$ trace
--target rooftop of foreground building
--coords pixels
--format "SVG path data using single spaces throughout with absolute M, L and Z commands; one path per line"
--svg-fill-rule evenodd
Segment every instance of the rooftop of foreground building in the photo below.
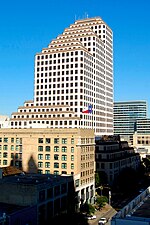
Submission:
M 133 224 L 133 222 L 139 225 L 144 223 L 145 224 L 150 224 L 150 209 L 149 211 L 150 205 L 150 185 L 148 188 L 141 193 L 129 203 L 124 207 L 112 218 L 111 225 L 129 224 Z
M 27 174 L 23 172 L 20 174 L 16 174 L 12 176 L 5 176 L 0 179 L 0 184 L 3 183 L 13 183 L 31 185 L 47 184 L 51 184 L 51 186 L 54 186 L 58 184 L 63 183 L 67 181 L 69 181 L 73 179 L 72 176 L 66 175 L 65 176 L 50 174 Z

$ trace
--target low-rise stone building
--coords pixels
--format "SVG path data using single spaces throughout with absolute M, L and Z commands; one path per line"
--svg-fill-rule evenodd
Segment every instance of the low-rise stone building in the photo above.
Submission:
M 51 220 L 51 218 L 62 213 L 72 212 L 75 208 L 75 194 L 73 178 L 72 176 L 64 176 L 48 174 L 47 175 L 41 174 L 19 174 L 21 175 L 8 176 L 4 176 L 6 177 L 1 176 L 0 183 L 0 202 L 1 206 L 0 213 L 3 207 L 4 209 L 4 204 L 7 204 L 3 213 L 5 213 L 5 219 L 7 219 L 9 224 L 11 224 L 9 220 L 11 215 L 11 220 L 17 219 L 17 222 L 13 224 L 24 224 L 21 219 L 25 216 L 28 217 L 28 224 L 34 225 L 39 224 L 37 225 L 42 225 Z M 13 207 L 11 206 L 14 205 L 15 213 L 13 217 L 12 212 L 8 210 Z M 4 214 L 2 216 L 4 219 Z M 18 215 L 18 218 L 15 216 Z
M 135 169 L 139 168 L 140 162 L 140 158 L 139 154 L 135 152 L 133 148 L 128 146 L 128 144 L 126 141 L 122 142 L 119 140 L 112 140 L 108 138 L 107 140 L 102 139 L 96 141 L 96 155 L 95 153 L 96 159 L 96 171 L 99 172 L 105 173 L 105 174 L 107 178 L 107 181 L 111 186 L 115 180 L 118 176 L 122 169 L 129 167 Z

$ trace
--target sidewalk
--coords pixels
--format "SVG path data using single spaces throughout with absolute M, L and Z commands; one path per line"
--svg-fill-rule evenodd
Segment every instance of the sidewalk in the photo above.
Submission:
M 89 220 L 88 219 L 88 223 L 91 224 L 98 222 L 101 217 L 105 217 L 105 213 L 106 215 L 109 211 L 114 210 L 115 211 L 110 205 L 106 203 L 106 204 L 102 209 L 95 212 L 96 218 L 97 219 Z

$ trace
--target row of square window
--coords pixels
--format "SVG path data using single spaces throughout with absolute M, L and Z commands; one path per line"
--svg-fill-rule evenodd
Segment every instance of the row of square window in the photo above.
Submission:
M 54 138 L 54 140 L 53 138 L 54 144 L 60 144 L 58 143 L 67 144 L 68 140 L 67 138 L 60 138 L 62 139 L 58 138 Z M 51 138 L 38 138 L 38 143 L 47 143 L 45 144 L 51 143 Z M 70 143 L 73 144 L 74 144 L 74 138 L 71 138 L 71 141 L 69 138 Z
M 102 27 L 105 28 L 107 26 L 103 25 L 95 25 L 97 26 L 92 26 L 91 29 L 101 29 Z
M 18 159 L 22 159 L 22 155 L 17 153 L 14 155 L 12 152 L 11 154 L 11 158 L 15 159 L 13 158 L 17 159 L 20 158 Z M 6 152 L 3 153 L 3 156 L 1 153 L 0 151 L 0 158 L 3 158 L 1 157 L 6 158 L 8 157 L 8 153 Z M 67 161 L 67 155 L 62 155 L 61 160 L 63 161 Z M 50 154 L 46 154 L 45 156 L 45 160 L 50 160 Z M 59 160 L 59 155 L 55 154 L 54 156 L 54 160 Z M 39 154 L 38 157 L 39 160 L 43 160 L 43 155 L 41 154 Z M 71 161 L 74 161 L 74 155 L 71 155 Z
M 68 117 L 74 117 L 74 115 L 72 114 L 67 113 L 65 114 L 50 114 L 44 115 L 46 114 L 34 115 L 29 115 L 31 116 L 27 115 L 26 116 L 22 115 L 23 116 L 17 115 L 16 117 L 16 115 L 11 118 L 19 118 L 17 119 L 22 118 L 50 118 L 54 117 L 52 118 L 65 117 L 63 118 Z M 83 106 L 82 109 L 81 107 L 79 111 L 79 108 L 74 108 L 76 109 L 70 108 L 70 111 L 78 112 L 78 111 L 82 112 L 83 110 Z M 78 105 L 78 102 L 70 102 L 70 105 L 73 106 L 73 105 L 76 106 Z M 87 97 L 85 97 L 85 100 L 89 100 L 87 101 L 92 102 L 93 98 Z M 53 125 L 53 121 L 50 122 L 52 122 L 51 125 Z M 13 125 L 13 122 L 11 122 L 11 125 Z M 97 102 L 100 103 L 101 103 L 101 101 Z M 46 105 L 49 103 L 45 103 Z M 101 115 L 105 115 L 103 114 L 101 113 Z M 83 103 L 79 104 L 82 105 L 82 104 Z M 48 122 L 47 122 L 48 124 L 50 123 Z M 43 120 L 42 122 L 44 123 Z M 20 143 L 22 142 L 17 142 Z M 66 103 L 68 103 L 67 101 Z
M 60 59 L 56 60 L 57 59 L 53 60 L 51 60 L 47 61 L 49 60 L 43 61 L 37 61 L 37 66 L 42 65 L 54 64 L 63 63 L 74 62 L 75 60 L 75 62 L 79 61 L 83 61 L 83 57 L 78 58 L 80 57 L 76 57 L 74 58 L 64 58 L 66 59 L 62 58 L 60 61 Z M 72 64 L 70 65 L 75 65 L 76 64 Z M 70 64 L 67 65 L 69 66 Z
M 78 51 L 74 51 L 76 52 L 71 52 L 63 53 L 65 52 L 56 54 L 50 54 L 49 57 L 50 58 L 54 57 L 53 58 L 59 57 L 63 57 L 71 55 L 71 56 L 76 55 L 78 55 L 80 53 L 82 55 L 83 55 L 83 51 L 78 52 L 80 51 Z M 38 61 L 40 59 L 45 59 L 43 58 L 48 59 L 48 55 L 40 55 L 42 56 L 38 55 L 37 56 Z
M 64 53 L 65 52 L 61 53 L 55 54 L 57 53 L 46 55 L 40 55 L 42 56 L 38 55 L 37 56 L 37 60 L 43 59 L 42 60 L 50 58 L 62 57 L 71 56 L 69 55 L 73 56 L 74 54 L 74 52 L 70 52 Z M 92 60 L 93 60 L 93 57 L 87 53 L 85 52 L 84 51 L 84 56 Z M 82 56 L 83 55 L 83 51 L 81 51 L 79 52 Z M 78 50 L 77 52 L 76 50 L 75 55 L 78 55 Z
M 61 172 L 57 170 L 55 170 L 54 169 L 53 174 L 57 175 L 62 174 L 67 174 L 67 171 L 61 171 Z M 38 173 L 40 174 L 44 174 L 42 173 L 47 174 L 51 174 L 50 170 L 46 170 L 44 171 L 40 169 L 38 169 Z M 71 175 L 75 174 L 73 173 L 75 172 L 71 172 Z
M 52 87 L 55 91 L 57 87 L 58 88 L 66 88 L 73 87 L 71 88 L 76 87 L 80 86 L 79 85 L 77 82 L 69 83 L 61 83 L 61 82 L 56 84 L 50 85 L 52 84 L 48 85 L 37 85 L 36 88 L 39 89 L 49 89 L 47 88 L 52 89 Z M 80 85 L 83 86 L 83 83 L 81 82 L 80 81 Z M 89 88 L 90 89 L 92 85 L 90 85 Z M 69 93 L 69 89 L 68 91 L 65 92 L 68 93 Z M 50 90 L 49 93 L 52 93 Z
M 22 142 L 22 138 L 12 138 L 10 139 L 11 143 L 21 144 Z M 9 140 L 8 137 L 3 137 L 5 138 L 0 137 L 0 142 L 8 143 Z
M 53 128 L 55 126 L 57 128 L 64 128 L 64 126 L 68 126 L 69 125 L 69 128 L 72 128 L 72 124 L 74 127 L 74 128 L 78 128 L 79 125 L 90 126 L 92 126 L 92 122 L 76 121 L 74 121 L 74 124 L 73 121 L 69 121 L 69 124 L 68 122 L 68 121 L 64 121 L 64 124 L 62 123 L 63 121 L 53 121 L 55 122 L 54 124 L 52 120 L 51 123 L 51 124 L 50 123 L 50 121 L 29 121 L 29 125 L 30 124 L 34 123 L 32 124 L 39 123 L 37 124 L 43 123 L 41 124 L 46 124 L 48 125 L 49 123 L 49 126 L 50 124 L 49 128 Z M 24 124 L 20 122 L 19 123 L 15 122 L 15 123 L 12 122 L 11 126 L 17 126 L 17 125 L 21 126 L 22 124 L 25 125 L 23 126 L 27 126 L 27 122 L 24 122 Z M 102 130 L 103 133 L 106 130 Z M 83 115 L 79 116 L 82 117 L 82 116 Z M 112 126 L 113 125 L 109 126 L 112 127 Z M 91 118 L 90 119 L 91 121 Z
M 80 41 L 87 42 L 88 42 L 89 45 L 91 45 L 89 43 L 93 43 L 89 40 L 91 40 L 91 37 L 85 38 L 87 37 L 82 38 L 81 36 Z M 95 37 L 93 37 L 93 42 L 94 40 L 93 45 L 95 45 Z M 96 37 L 96 41 L 99 43 L 100 43 L 98 39 Z M 99 32 L 100 33 L 102 33 L 100 29 Z M 105 30 L 103 30 L 103 33 L 105 33 Z M 97 31 L 94 32 L 97 33 Z M 89 41 L 90 41 L 91 42 L 89 42 Z
M 64 84 L 64 83 L 61 84 L 60 82 L 59 84 L 55 85 L 57 84 L 49 85 L 38 85 L 37 84 L 36 89 L 47 89 L 47 88 L 51 89 L 53 87 L 54 88 L 58 88 L 63 87 L 61 88 L 69 87 L 69 83 Z M 77 86 L 83 87 L 83 85 L 84 87 L 83 82 L 77 83 L 79 82 L 73 82 L 75 83 L 70 83 L 70 87 L 79 87 Z M 91 87 L 91 86 L 92 85 L 88 86 Z
M 58 118 L 63 117 L 74 117 L 74 115 L 70 114 L 64 115 L 66 114 L 51 114 L 53 115 L 49 114 L 51 115 L 29 115 L 31 116 L 27 115 L 22 117 L 18 116 L 20 115 L 12 117 L 15 118 L 19 118 L 17 119 L 22 118 L 56 118 L 60 117 Z M 11 125 L 13 125 L 13 122 L 11 122 Z M 21 122 L 19 122 L 19 125 L 21 125 Z M 46 123 L 49 124 L 49 123 L 50 122 Z M 27 126 L 27 123 L 26 124 Z
M 60 127 L 68 126 L 69 124 L 70 128 L 73 128 L 70 126 L 74 125 L 78 125 L 78 121 L 77 120 L 73 121 L 59 121 L 61 120 L 57 121 L 40 121 L 36 120 L 38 121 L 32 120 L 34 121 L 29 121 L 29 124 L 34 124 L 32 123 L 36 124 L 35 123 L 41 124 L 40 123 L 49 125 L 53 127 L 54 126 L 62 126 Z M 27 122 L 26 121 L 22 122 L 21 121 L 17 122 L 11 122 L 11 126 L 13 127 L 14 126 L 19 126 L 24 125 L 22 126 L 27 126 Z M 74 111 L 77 112 L 77 110 Z
M 15 156 L 14 153 L 11 153 L 11 158 L 20 158 L 21 160 L 22 157 L 20 153 L 15 153 Z M 3 153 L 3 155 L 0 151 L 0 159 L 2 157 L 7 158 L 8 157 L 8 153 L 6 152 Z M 67 161 L 67 155 L 62 155 L 61 158 L 62 161 Z M 50 154 L 45 154 L 45 160 L 50 160 Z M 54 154 L 54 160 L 59 160 L 59 155 L 58 154 Z M 38 158 L 39 160 L 43 160 L 43 154 L 38 154 Z M 74 155 L 71 155 L 71 161 L 74 161 Z
M 50 160 L 50 154 L 45 154 L 45 160 Z M 43 154 L 38 154 L 38 159 L 43 160 L 44 156 L 43 158 Z
M 78 64 L 80 63 L 66 64 L 67 63 L 76 61 L 74 62 L 79 62 L 77 61 L 81 62 L 83 61 L 83 57 L 78 58 L 78 57 L 74 58 L 68 58 L 64 59 L 64 58 L 60 60 L 61 59 L 55 60 L 51 61 L 53 60 L 47 61 L 49 60 L 43 61 L 37 61 L 37 67 L 41 65 L 44 66 L 42 65 L 53 65 L 51 64 L 55 65 L 52 67 L 52 66 L 49 67 L 49 68 L 51 71 L 53 67 L 53 69 L 53 70 L 58 69 L 71 68 L 75 67 L 75 68 L 79 66 L 80 64 L 80 67 L 83 67 L 83 63 Z M 87 62 L 85 57 L 84 62 L 89 64 L 89 65 L 93 66 L 93 63 L 92 62 L 90 63 Z M 93 48 L 88 48 L 89 52 L 91 50 L 95 51 L 96 50 L 95 47 Z M 98 46 L 95 46 L 100 49 L 102 49 Z M 88 43 L 88 46 L 90 46 L 90 43 Z M 83 45 L 86 46 L 86 43 Z M 61 66 L 58 64 L 62 64 Z M 105 37 L 104 35 L 103 38 Z M 57 63 L 57 68 L 56 66 Z M 48 68 L 47 66 L 46 68 Z
M 65 75 L 69 75 L 78 74 L 78 76 L 82 74 L 83 74 L 83 70 L 81 69 L 82 70 L 78 69 L 79 70 L 75 69 L 77 70 L 72 70 L 68 71 L 70 70 L 63 71 L 65 70 L 59 71 L 58 70 L 56 74 L 56 72 L 51 72 L 47 73 L 45 72 L 44 74 L 46 78 L 48 73 L 49 77 L 54 76 L 58 75 L 57 76 L 63 75 L 67 76 Z M 41 73 L 41 76 L 39 76 L 39 73 L 36 74 L 38 74 L 37 77 L 42 77 L 43 77 L 43 73 Z M 40 72 L 39 68 L 37 71 Z M 48 84 L 51 83 L 50 81 Z M 43 71 L 43 69 L 40 70 Z M 91 71 L 93 71 L 92 68 Z M 64 79 L 63 77 L 62 80 Z M 73 80 L 75 80 L 74 78 Z
M 91 174 L 94 174 L 94 169 L 90 169 L 92 170 L 88 170 L 81 172 L 81 177 L 87 176 Z
M 11 145 L 10 148 L 10 150 L 13 150 L 11 151 L 16 150 L 20 150 L 18 151 L 22 152 L 22 147 L 18 146 L 17 145 L 15 149 L 15 146 Z M 66 146 L 62 146 L 62 150 L 60 151 L 64 152 L 67 152 L 67 147 Z M 49 152 L 51 150 L 50 146 L 45 146 L 45 151 Z M 54 152 L 59 152 L 59 146 L 54 146 Z M 38 151 L 43 151 L 44 149 L 44 147 L 42 146 L 38 146 Z M 3 148 L 4 151 L 7 151 L 8 150 L 8 146 L 6 145 L 4 145 Z M 74 147 L 71 147 L 71 151 L 73 154 L 74 150 Z M 0 150 L 2 150 L 2 145 L 0 145 Z
M 65 64 L 64 63 L 68 63 L 69 61 L 72 62 L 74 61 L 73 58 L 66 58 L 66 62 L 65 61 L 63 58 L 60 62 L 60 58 L 58 61 L 54 60 L 53 63 L 51 62 L 53 61 L 41 61 L 41 64 L 38 60 L 37 65 L 37 71 L 39 71 L 41 69 L 42 72 L 44 69 L 45 68 L 45 70 L 49 70 L 47 69 L 51 70 L 62 69 L 74 68 L 83 67 L 83 63 L 79 63 Z M 88 48 L 88 51 L 95 51 L 100 53 L 102 52 L 97 49 L 93 48 Z M 87 60 L 86 62 L 86 58 L 85 58 L 84 62 L 89 65 L 92 66 L 93 66 L 93 63 L 92 62 L 90 63 L 89 64 Z M 52 65 L 50 64 L 54 64 L 53 66 L 48 66 L 50 67 L 46 66 L 44 67 L 44 65 Z M 83 60 L 83 58 L 80 58 L 80 62 L 82 62 Z M 76 59 L 75 62 L 79 61 L 78 60 L 78 58 L 74 58 Z M 87 45 L 85 44 L 84 44 L 85 46 Z M 103 37 L 104 39 L 104 36 Z M 60 64 L 62 65 L 59 65 Z
M 61 168 L 63 169 L 67 169 L 67 163 L 61 163 Z M 43 168 L 44 164 L 43 162 L 38 162 L 38 168 Z M 45 168 L 50 168 L 50 162 L 45 162 Z M 54 168 L 59 168 L 60 167 L 59 163 L 54 163 Z M 74 163 L 71 163 L 71 169 L 74 169 Z
M 72 71 L 71 69 L 70 74 L 68 70 L 67 72 L 66 70 L 66 74 L 65 73 L 63 70 L 60 74 L 60 72 L 59 70 L 56 75 L 56 72 L 51 73 L 53 72 L 46 73 L 48 72 L 46 72 L 42 73 L 44 72 L 38 73 L 36 74 L 37 78 L 48 77 L 49 76 L 50 77 L 53 75 L 54 76 L 59 75 L 57 76 L 62 75 L 66 75 L 67 73 L 68 75 L 73 74 L 73 69 Z M 61 81 L 59 76 L 56 80 L 56 78 L 53 78 L 53 81 L 51 78 L 49 79 L 49 83 L 54 82 L 60 82 L 65 80 L 66 76 L 65 77 L 61 77 Z M 74 78 L 78 78 L 74 76 L 69 78 L 71 79 L 69 80 L 77 80 Z M 82 71 L 81 69 L 80 74 L 83 74 L 83 70 Z M 82 79 L 82 77 L 79 78 Z M 47 82 L 46 80 L 45 82 Z
M 79 69 L 77 70 L 72 70 L 68 71 L 70 70 L 63 71 L 65 70 L 59 71 L 56 72 L 58 73 L 54 72 L 48 72 L 48 73 L 44 71 L 44 73 L 39 71 L 36 76 L 38 77 L 36 78 L 42 77 L 46 76 L 45 77 L 49 76 L 49 77 L 58 75 L 57 76 L 63 75 L 67 76 L 65 75 L 76 74 L 83 74 L 83 70 L 78 71 L 80 70 Z M 85 67 L 84 74 L 86 74 L 86 69 Z M 99 64 L 103 66 L 103 63 L 99 63 Z M 89 76 L 92 75 L 90 76 L 94 75 L 89 73 Z M 62 76 L 62 81 L 64 79 Z M 91 64 L 90 66 L 92 67 Z
M 97 38 L 93 37 L 83 37 L 85 38 L 80 38 L 80 41 L 86 41 L 97 40 Z M 105 33 L 105 30 L 102 32 Z M 58 42 L 54 42 L 52 43 L 56 43 Z M 72 53 L 71 53 L 72 55 L 74 54 Z M 74 40 L 76 40 L 75 38 Z M 101 33 L 101 30 L 100 31 Z M 82 31 L 81 30 L 81 32 L 82 32 Z
M 94 37 L 81 37 L 77 40 L 80 40 L 82 42 L 87 42 L 91 43 L 93 40 L 94 42 L 93 43 L 95 43 L 95 40 L 99 43 L 101 43 L 98 41 L 100 40 Z M 58 47 L 63 46 L 68 46 L 64 44 L 65 45 L 57 45 L 59 44 L 55 45 L 52 43 L 53 44 L 49 46 L 51 47 L 55 47 L 53 46 L 57 47 L 60 46 Z M 97 30 L 99 31 L 95 30 L 95 33 L 105 33 L 105 30 Z M 71 53 L 72 57 L 74 55 L 72 51 Z M 71 47 L 73 44 L 70 45 Z M 81 36 L 80 33 L 79 36 Z M 70 54 L 66 55 L 69 56 L 69 55 Z M 111 37 L 110 34 L 109 36 Z M 69 47 L 69 43 L 68 45 Z
M 77 81 L 80 77 L 80 80 L 83 80 L 83 76 L 78 77 L 80 76 L 68 76 L 64 77 L 61 78 L 59 76 L 56 80 L 56 78 L 50 79 L 52 78 L 46 79 L 45 80 L 41 78 L 42 79 L 38 79 L 37 78 L 36 83 L 48 83 L 46 82 L 53 83 L 51 82 L 55 83 L 56 81 L 56 83 L 64 81 L 70 81 L 68 80 L 73 81 L 73 80 Z
M 83 93 L 83 89 L 80 89 L 80 90 L 72 88 L 73 86 L 77 86 L 76 83 L 63 83 L 61 86 L 61 87 L 60 87 L 61 82 L 60 83 L 60 84 L 57 84 L 57 85 L 57 90 L 55 89 L 56 85 L 56 84 L 50 85 L 49 86 L 50 89 L 54 88 L 52 89 L 54 90 L 44 91 L 45 92 L 41 91 L 40 92 L 38 91 L 37 90 L 36 94 L 39 95 L 39 93 L 43 95 L 43 94 L 48 95 L 50 95 L 61 94 L 59 93 L 63 94 L 78 93 Z M 90 85 L 89 85 L 85 83 L 84 86 L 85 87 L 91 90 L 91 87 L 93 90 L 91 83 L 93 84 L 93 82 L 92 78 L 88 79 L 90 78 L 85 78 L 84 81 L 90 83 Z M 63 90 L 59 89 L 58 88 L 61 88 L 62 86 L 62 88 L 66 87 L 68 88 L 67 90 L 61 89 Z M 39 86 L 37 86 L 37 88 L 38 90 L 40 86 L 42 90 L 43 89 L 43 85 Z M 47 85 L 45 85 L 46 90 L 47 89 Z M 86 93 L 86 90 L 84 90 L 84 93 Z M 101 86 L 99 85 L 97 84 L 97 86 Z M 70 89 L 69 87 L 70 85 Z M 48 109 L 47 111 L 49 111 Z M 76 85 L 73 85 L 74 84 Z
M 85 124 L 85 122 L 77 120 L 70 120 L 69 119 L 71 119 L 71 115 L 69 113 L 69 115 L 65 117 L 70 118 L 67 120 L 67 121 L 63 119 L 63 121 L 61 120 L 56 121 L 50 120 L 42 120 L 43 117 L 44 118 L 52 118 L 51 115 L 47 115 L 47 117 L 43 116 L 41 117 L 40 115 L 40 118 L 41 120 L 38 120 L 34 121 L 36 120 L 29 121 L 29 124 L 37 123 L 40 124 L 46 124 L 52 126 L 66 126 L 70 125 L 68 126 L 74 125 Z M 17 122 L 11 122 L 11 126 L 19 126 L 24 125 L 22 126 L 27 126 L 27 122 L 25 121 L 17 121 L 19 122 L 15 121 Z M 92 118 L 91 114 L 90 116 L 84 115 L 84 118 L 83 115 L 80 115 L 81 120 L 83 118 L 89 120 L 93 119 Z M 53 118 L 64 118 L 64 116 L 60 117 L 59 114 L 57 116 L 53 116 Z M 75 108 L 74 112 L 78 112 L 79 110 L 78 108 Z M 99 117 L 100 122 L 105 120 Z M 39 117 L 35 117 L 33 118 L 32 116 L 32 119 L 36 118 L 38 119 Z M 105 116 L 104 112 L 103 115 L 101 112 L 101 115 Z M 81 113 L 83 109 L 80 109 L 80 110 Z M 110 115 L 111 117 L 111 114 Z M 76 118 L 76 115 L 75 116 Z
M 54 46 L 52 45 L 53 44 L 49 45 L 48 49 L 41 52 L 44 53 L 54 53 L 62 51 L 68 51 L 69 50 L 70 51 L 72 49 L 77 49 L 75 50 L 83 49 L 80 45 L 76 46 L 68 46 L 66 45 L 60 48 L 60 46 L 59 48 L 57 44 L 54 49 Z
M 68 95 L 66 96 L 60 96 L 46 97 L 36 97 L 36 101 L 51 101 L 53 98 L 53 101 L 58 100 L 68 100 L 79 99 L 83 99 L 83 95 Z M 66 87 L 67 89 L 67 84 Z
M 34 121 L 29 121 L 29 124 L 33 124 L 37 123 L 40 124 L 40 123 L 49 125 L 49 128 L 54 128 L 52 127 L 59 128 L 61 127 L 62 128 L 66 127 L 65 128 L 69 126 L 69 128 L 72 128 L 73 125 L 73 128 L 78 128 L 79 125 L 89 126 L 93 126 L 92 123 L 93 122 L 86 122 L 77 120 L 73 121 L 36 121 L 32 120 Z M 13 123 L 15 124 L 11 124 L 11 126 L 17 126 L 17 122 Z M 27 126 L 27 124 L 28 123 L 24 122 L 24 126 Z M 21 126 L 21 122 L 19 122 L 19 126 Z M 77 112 L 76 108 L 75 111 L 76 112 Z M 79 116 L 82 117 L 82 116 L 83 115 Z M 92 118 L 89 119 L 92 120 Z M 104 132 L 103 129 L 102 132 Z
M 34 109 L 34 112 L 49 112 L 52 111 L 50 112 L 63 111 L 61 110 L 68 111 L 72 111 L 68 108 L 49 108 L 45 109 L 41 108 L 43 109 Z M 31 109 L 27 110 L 26 109 L 24 110 L 20 110 L 17 112 L 33 112 Z
M 66 96 L 67 97 L 61 100 L 65 100 L 61 102 L 58 99 L 57 102 L 55 102 L 57 98 L 56 98 L 52 100 L 50 96 L 47 100 L 46 100 L 45 100 L 45 96 L 42 101 L 41 98 L 36 98 L 36 101 L 40 103 L 36 103 L 37 106 L 44 106 L 53 105 L 51 104 L 56 105 L 67 105 L 65 104 L 72 106 L 78 106 L 78 102 L 70 101 L 74 99 L 73 98 L 72 96 L 69 100 L 68 97 Z M 83 108 L 84 107 L 80 108 L 80 111 L 79 108 L 71 108 L 70 110 L 74 112 L 78 112 L 78 111 L 82 112 Z M 84 96 L 84 100 L 88 101 L 90 103 L 93 101 L 90 101 L 94 99 L 93 98 Z M 66 116 L 63 116 L 66 114 L 62 114 L 62 116 L 58 116 L 59 114 L 55 117 L 71 117 L 69 115 L 71 114 L 67 114 Z M 48 100 L 52 102 L 51 103 L 47 102 L 43 102 L 43 101 L 48 101 Z M 46 118 L 51 117 L 49 114 Z M 89 94 L 88 90 L 86 93 Z M 40 118 L 44 118 L 42 117 L 40 116 Z M 101 103 L 101 101 L 98 102 Z M 22 118 L 24 118 L 23 116 Z M 82 103 L 81 104 L 82 106 Z
M 62 144 L 67 144 L 68 140 L 67 138 L 63 138 L 59 139 L 60 138 L 54 138 L 53 140 L 54 144 L 58 144 L 60 141 L 60 139 Z M 51 143 L 52 139 L 50 138 L 38 138 L 38 143 L 43 143 L 47 144 Z M 0 142 L 2 142 L 2 141 L 6 143 L 8 143 L 8 140 L 10 139 L 6 138 L 2 138 L 4 139 L 0 138 Z M 16 144 L 17 142 L 18 144 L 22 143 L 22 138 L 16 138 Z M 69 140 L 71 144 L 74 144 L 74 138 L 71 138 L 71 140 Z M 11 138 L 11 143 L 14 143 L 15 139 L 15 138 Z
M 33 114 L 29 116 L 30 115 L 22 116 L 18 115 L 17 117 L 16 115 L 12 118 L 19 118 L 17 119 L 22 118 L 49 118 L 64 117 L 71 117 L 74 115 L 72 114 L 68 114 L 67 112 L 67 115 L 63 114 L 46 114 L 48 115 L 44 114 L 45 115 L 42 114 L 38 115 L 40 114 L 36 115 L 33 115 Z
M 143 144 L 147 145 L 150 144 L 150 141 L 146 140 L 138 140 L 137 143 L 139 144 Z
M 17 150 L 22 151 L 22 146 L 18 145 L 14 146 L 15 145 L 11 145 L 10 148 L 10 150 L 14 151 L 12 150 Z M 0 150 L 4 149 L 2 150 L 8 150 L 8 145 L 2 145 L 4 146 L 0 145 Z
M 67 152 L 67 147 L 66 146 L 62 146 L 61 151 L 63 152 Z M 54 152 L 59 152 L 59 148 L 60 150 L 59 146 L 54 146 Z M 45 146 L 45 151 L 49 152 L 51 150 L 50 146 Z M 43 151 L 44 150 L 44 146 L 38 146 L 38 151 Z M 74 147 L 71 147 L 71 151 L 73 154 L 74 150 Z
M 14 159 L 22 159 L 22 154 L 17 153 L 13 154 L 15 153 L 11 153 L 11 158 Z M 8 153 L 6 152 L 3 153 L 3 156 L 1 153 L 0 151 L 0 158 L 3 158 L 1 157 L 6 158 L 8 157 Z
M 64 105 L 65 107 L 66 103 L 68 106 L 68 102 L 64 103 L 65 102 L 43 102 L 45 103 L 39 102 L 41 103 L 36 103 L 36 106 L 51 106 L 51 105 L 55 106 L 55 105 L 57 106 L 62 105 L 60 106 Z M 73 108 L 70 108 L 70 111 L 73 111 Z M 74 105 L 73 101 L 72 104 L 73 105 Z M 71 102 L 70 103 L 71 105 Z
M 81 169 L 89 168 L 90 167 L 94 167 L 94 161 L 90 161 L 92 162 L 81 163 Z
M 46 67 L 48 66 L 44 67 L 37 67 L 37 72 L 39 71 L 43 71 L 46 70 L 44 71 L 51 70 L 49 71 L 53 70 L 56 70 L 63 69 L 61 70 L 65 69 L 63 70 L 71 68 L 76 68 L 81 67 L 82 69 L 83 65 L 84 64 L 80 64 L 80 65 L 76 63 L 77 64 L 70 64 L 62 65 L 61 68 L 59 64 L 56 68 L 56 66 L 51 67 L 53 66 Z M 76 70 L 72 70 L 72 74 L 73 72 L 74 71 Z
M 94 178 L 92 177 L 89 178 L 81 180 L 81 185 L 84 185 L 90 183 L 88 182 L 93 182 Z M 90 195 L 93 195 L 93 191 L 92 194 Z
M 67 155 L 61 155 L 61 160 L 63 161 L 67 161 Z M 59 160 L 60 156 L 59 154 L 54 154 L 54 160 Z M 38 158 L 39 160 L 43 160 L 43 154 L 38 154 Z M 45 158 L 46 160 L 50 160 L 50 154 L 45 154 Z M 74 155 L 71 155 L 71 161 L 74 161 Z
M 68 94 L 79 93 L 79 90 L 77 89 L 68 89 L 68 91 L 63 89 L 61 90 L 60 88 L 59 90 L 55 91 L 57 90 L 49 91 L 37 91 L 36 93 L 37 97 L 39 95 L 50 95 L 54 94 L 52 95 L 66 94 L 66 98 L 67 96 L 66 100 L 67 98 L 68 100 L 70 95 Z M 80 98 L 82 99 L 83 98 L 82 94 Z M 51 111 L 49 109 L 46 111 Z M 28 111 L 31 112 L 31 109 Z M 93 83 L 92 80 L 91 82 Z M 80 93 L 82 93 L 81 91 Z M 58 95 L 57 97 L 59 97 Z

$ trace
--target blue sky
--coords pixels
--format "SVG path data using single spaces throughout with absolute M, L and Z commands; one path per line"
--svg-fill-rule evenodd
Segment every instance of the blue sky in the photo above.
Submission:
M 64 29 L 74 22 L 75 18 L 80 19 L 84 18 L 87 13 L 89 17 L 99 16 L 113 29 L 114 39 L 114 101 L 141 100 L 146 100 L 150 105 L 150 93 L 149 89 L 150 79 L 150 1 L 148 0 L 141 1 L 141 0 L 82 0 L 65 1 L 59 0 L 6 0 L 0 2 L 0 114 L 5 115 L 11 115 L 11 113 L 17 111 L 18 106 L 22 106 L 25 100 L 33 99 L 34 71 L 34 57 L 36 53 L 41 51 L 43 47 L 47 47 L 50 41 L 58 35 L 62 33 Z

